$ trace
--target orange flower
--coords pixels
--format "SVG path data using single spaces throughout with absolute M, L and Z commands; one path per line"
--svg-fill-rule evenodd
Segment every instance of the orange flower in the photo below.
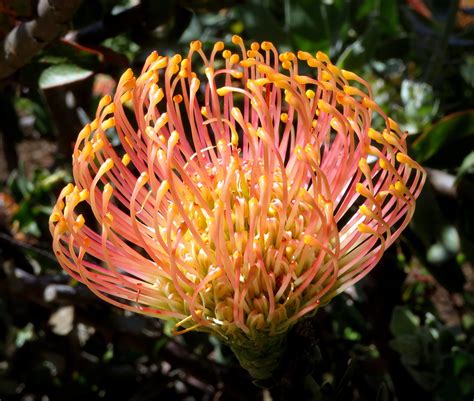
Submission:
M 253 43 L 247 51 L 241 38 L 234 36 L 232 49 L 225 49 L 222 42 L 216 43 L 210 55 L 205 54 L 199 41 L 192 42 L 187 57 L 150 54 L 138 78 L 128 69 L 121 78 L 114 99 L 106 95 L 99 104 L 96 119 L 80 132 L 73 155 L 74 182 L 62 190 L 50 221 L 54 250 L 63 268 L 101 298 L 121 308 L 174 321 L 176 334 L 195 329 L 215 334 L 232 347 L 243 364 L 257 380 L 269 377 L 276 364 L 288 329 L 298 321 L 365 276 L 377 264 L 386 248 L 392 244 L 409 222 L 425 178 L 422 168 L 406 154 L 405 133 L 374 103 L 369 85 L 354 73 L 338 69 L 324 53 L 278 53 L 271 42 Z M 381 133 L 371 128 L 373 112 L 383 116 L 386 127 Z M 88 221 L 78 211 L 89 207 L 95 219 Z

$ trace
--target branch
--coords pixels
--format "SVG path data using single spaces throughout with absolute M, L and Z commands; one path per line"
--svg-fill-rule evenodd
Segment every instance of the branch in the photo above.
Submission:
M 67 31 L 68 25 L 73 16 L 80 4 L 81 0 L 39 0 L 37 10 L 37 18 L 28 22 L 24 22 L 15 27 L 5 38 L 0 44 L 0 79 L 6 78 L 25 65 L 49 43 L 54 40 Z

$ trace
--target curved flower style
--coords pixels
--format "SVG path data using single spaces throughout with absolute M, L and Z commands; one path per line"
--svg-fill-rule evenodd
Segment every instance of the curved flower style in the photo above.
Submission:
M 149 55 L 138 78 L 129 69 L 122 75 L 113 100 L 107 95 L 100 102 L 95 120 L 81 131 L 75 146 L 73 161 L 74 182 L 63 188 L 50 220 L 54 251 L 65 271 L 88 286 L 97 296 L 121 308 L 174 321 L 176 334 L 195 329 L 215 334 L 232 347 L 242 363 L 257 380 L 269 377 L 276 364 L 287 331 L 297 320 L 314 311 L 366 275 L 408 224 L 426 176 L 420 166 L 406 154 L 405 133 L 374 103 L 369 85 L 354 73 L 338 69 L 324 53 L 279 53 L 270 42 L 253 43 L 247 51 L 241 38 L 234 36 L 232 49 L 224 49 L 224 43 L 218 42 L 207 56 L 198 41 L 192 42 L 187 57 Z M 380 132 L 371 127 L 373 113 L 379 113 L 386 128 Z M 88 205 L 91 221 L 84 221 Z

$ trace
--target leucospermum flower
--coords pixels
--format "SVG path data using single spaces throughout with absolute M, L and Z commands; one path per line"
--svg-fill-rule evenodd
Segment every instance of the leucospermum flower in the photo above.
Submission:
M 248 51 L 241 38 L 234 36 L 229 50 L 219 41 L 207 55 L 198 41 L 192 42 L 187 56 L 164 57 L 152 52 L 138 77 L 129 69 L 122 75 L 113 99 L 107 95 L 99 103 L 96 118 L 81 131 L 74 149 L 73 162 L 74 183 L 63 188 L 50 220 L 54 251 L 63 268 L 102 299 L 124 309 L 175 322 L 175 334 L 198 330 L 214 334 L 234 350 L 242 365 L 257 379 L 268 379 L 276 367 L 289 329 L 300 319 L 311 314 L 368 273 L 409 222 L 426 176 L 420 166 L 407 155 L 404 132 L 374 102 L 369 84 L 354 73 L 337 68 L 324 53 L 278 53 L 271 42 L 253 43 Z M 378 112 L 386 126 L 381 132 L 371 128 L 373 114 Z

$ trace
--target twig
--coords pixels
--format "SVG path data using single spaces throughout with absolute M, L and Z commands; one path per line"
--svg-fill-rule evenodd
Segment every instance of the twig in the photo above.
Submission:
M 81 0 L 39 0 L 37 10 L 37 18 L 20 24 L 11 30 L 0 44 L 0 79 L 6 78 L 28 63 L 34 56 L 50 42 L 56 39 L 67 30 L 69 22 L 80 5 Z

